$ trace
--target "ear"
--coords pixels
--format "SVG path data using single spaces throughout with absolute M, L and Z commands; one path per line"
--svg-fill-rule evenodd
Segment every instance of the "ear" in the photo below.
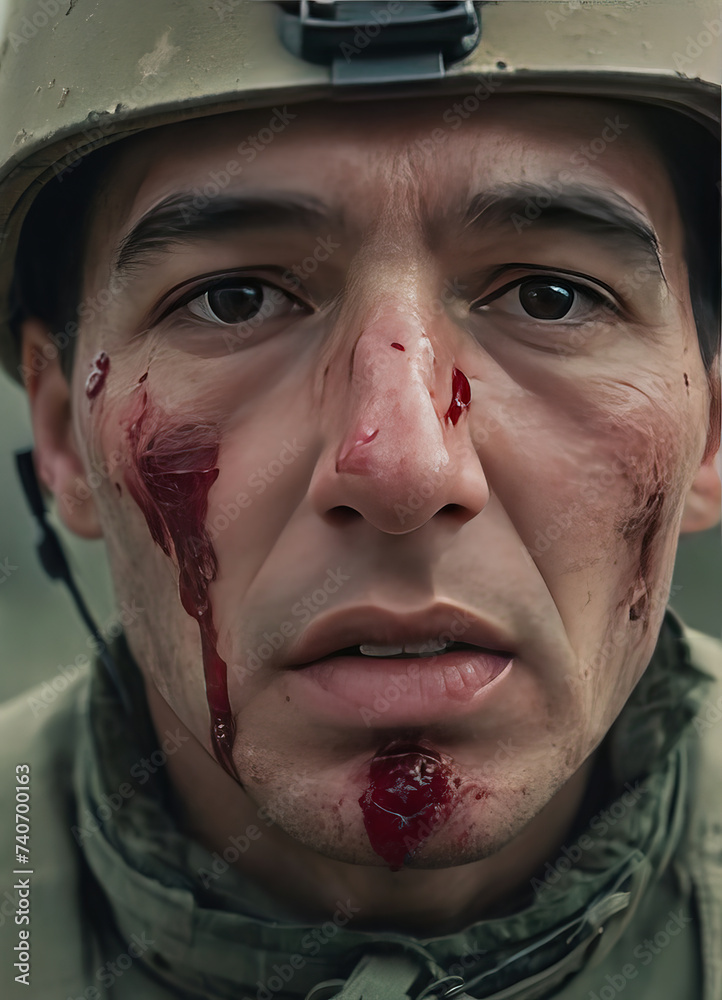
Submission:
M 52 339 L 49 327 L 42 320 L 32 317 L 22 322 L 22 369 L 29 398 L 34 439 L 34 461 L 39 480 L 55 497 L 59 516 L 67 528 L 83 538 L 97 538 L 102 536 L 93 497 L 93 490 L 88 486 L 85 470 L 76 445 L 72 424 L 70 387 L 61 368 L 59 351 Z

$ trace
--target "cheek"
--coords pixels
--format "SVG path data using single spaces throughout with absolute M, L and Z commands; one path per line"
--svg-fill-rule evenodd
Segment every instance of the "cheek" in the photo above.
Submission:
M 600 626 L 611 617 L 622 622 L 619 605 L 626 603 L 627 615 L 634 620 L 645 616 L 652 588 L 666 586 L 663 570 L 668 566 L 675 543 L 677 523 L 700 443 L 695 435 L 699 425 L 683 397 L 677 399 L 666 383 L 650 376 L 634 385 L 620 380 L 592 378 L 575 380 L 553 374 L 534 392 L 518 389 L 499 399 L 498 408 L 504 409 L 492 434 L 483 434 L 484 427 L 476 428 L 479 455 L 490 482 L 570 629 L 583 636 L 580 621 Z M 632 606 L 646 594 L 641 605 Z

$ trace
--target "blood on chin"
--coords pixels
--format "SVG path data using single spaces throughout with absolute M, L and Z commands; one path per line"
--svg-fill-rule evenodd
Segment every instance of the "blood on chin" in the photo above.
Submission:
M 430 746 L 395 740 L 382 747 L 367 765 L 365 788 L 358 801 L 362 811 L 364 825 L 371 848 L 395 871 L 412 862 L 421 848 L 441 832 L 457 807 L 471 795 L 478 802 L 489 795 L 482 786 L 471 787 L 466 781 L 462 790 L 462 778 L 454 761 L 449 755 L 442 755 Z

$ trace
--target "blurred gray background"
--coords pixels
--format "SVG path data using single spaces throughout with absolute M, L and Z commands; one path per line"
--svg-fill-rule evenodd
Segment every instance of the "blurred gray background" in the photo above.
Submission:
M 40 567 L 35 550 L 37 530 L 21 494 L 12 457 L 14 450 L 32 444 L 25 394 L 5 377 L 0 375 L 0 620 L 0 699 L 5 699 L 44 679 L 52 679 L 79 658 L 90 656 L 88 636 L 63 586 L 47 579 Z M 688 624 L 719 637 L 722 631 L 722 545 L 718 527 L 710 532 L 682 537 L 673 584 L 672 604 Z M 65 532 L 62 536 L 80 588 L 99 623 L 111 631 L 118 623 L 101 542 L 85 542 Z

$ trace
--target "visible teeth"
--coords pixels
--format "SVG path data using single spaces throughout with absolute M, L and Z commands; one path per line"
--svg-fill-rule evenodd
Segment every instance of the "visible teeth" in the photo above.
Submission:
M 404 646 L 388 646 L 365 644 L 359 646 L 360 651 L 363 655 L 380 657 L 400 655 L 404 652 Z
M 360 653 L 367 656 L 388 657 L 405 655 L 428 656 L 434 655 L 447 649 L 449 643 L 443 643 L 437 640 L 428 640 L 421 643 L 411 643 L 393 646 L 363 644 L 359 646 Z
M 413 654 L 428 655 L 433 655 L 446 649 L 449 644 L 438 640 L 427 640 L 426 642 L 415 644 L 404 644 L 404 652 Z

